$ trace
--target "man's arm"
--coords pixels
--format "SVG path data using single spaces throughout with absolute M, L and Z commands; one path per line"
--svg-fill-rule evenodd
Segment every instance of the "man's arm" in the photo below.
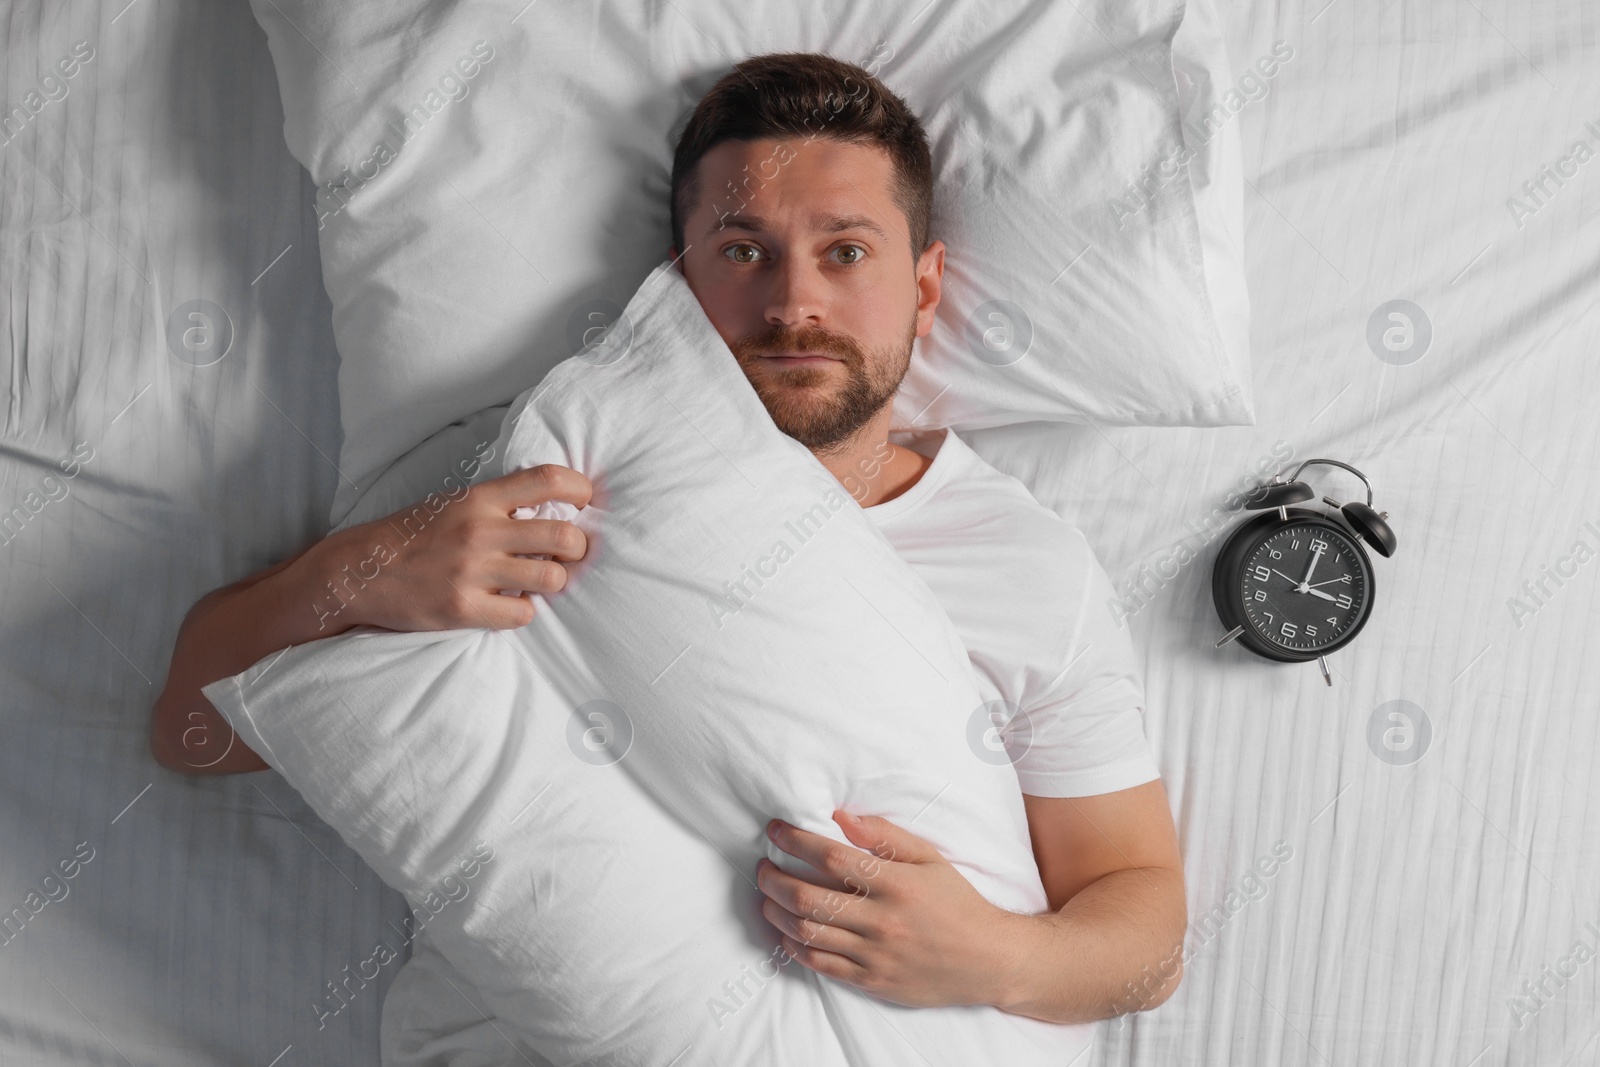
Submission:
M 327 542 L 320 542 L 267 569 L 205 595 L 190 609 L 179 631 L 165 686 L 152 709 L 150 748 L 155 761 L 170 769 L 191 774 L 225 774 L 267 770 L 269 765 L 243 743 L 200 692 L 202 685 L 240 672 L 275 650 L 349 629 L 354 622 L 323 633 L 312 632 L 316 623 L 299 612 L 286 610 L 293 597 L 294 583 L 281 577 L 287 569 Z
M 895 1002 L 915 1006 L 986 1004 L 1052 1022 L 1078 1024 L 1154 1007 L 1169 997 L 1181 978 L 1181 943 L 1187 923 L 1185 890 L 1176 835 L 1163 787 L 1158 780 L 1102 796 L 1060 799 L 1024 796 L 1036 857 L 1051 910 L 1038 915 L 1017 914 L 992 905 L 928 842 L 881 818 L 835 812 L 835 819 L 856 849 L 776 820 L 769 831 L 779 848 L 810 863 L 821 875 L 815 882 L 790 875 L 763 858 L 758 865 L 757 883 L 766 896 L 762 914 L 780 931 L 790 956 L 811 969 Z
M 1015 916 L 1015 962 L 996 1007 L 1053 1022 L 1086 1022 L 1153 1008 L 1164 1002 L 1181 982 L 1183 938 L 1187 925 L 1186 893 L 1179 846 L 1163 783 L 1158 780 L 1099 796 L 1069 798 L 1023 797 L 1035 855 L 1052 911 L 1039 916 Z
M 511 519 L 514 509 L 559 499 L 580 508 L 587 505 L 593 487 L 579 472 L 553 464 L 523 470 L 482 483 L 436 510 L 420 506 L 331 535 L 270 568 L 206 595 L 190 610 L 179 632 L 166 683 L 152 710 L 150 746 L 153 757 L 166 768 L 189 774 L 227 774 L 270 769 L 238 736 L 200 691 L 205 684 L 239 673 L 275 651 L 367 625 L 406 631 L 476 627 L 513 628 L 532 621 L 531 598 L 499 596 L 501 587 L 551 594 L 565 586 L 565 563 L 580 560 L 588 548 L 582 530 L 567 521 Z M 519 558 L 543 554 L 551 559 Z

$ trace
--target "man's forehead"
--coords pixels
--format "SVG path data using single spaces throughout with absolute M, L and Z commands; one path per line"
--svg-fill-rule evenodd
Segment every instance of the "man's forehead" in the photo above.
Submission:
M 846 140 L 826 135 L 797 135 L 759 138 L 751 140 L 732 138 L 718 142 L 707 151 L 701 161 L 723 161 L 735 165 L 754 159 L 806 163 L 817 165 L 834 165 L 846 161 L 860 165 L 890 165 L 891 158 L 887 148 L 876 143 Z
M 712 148 L 700 162 L 707 189 L 696 210 L 708 215 L 702 232 L 710 237 L 734 230 L 755 235 L 785 233 L 829 234 L 853 230 L 888 241 L 897 224 L 882 214 L 893 201 L 894 166 L 887 150 L 880 145 L 854 143 L 819 137 L 813 140 L 795 137 L 722 142 Z

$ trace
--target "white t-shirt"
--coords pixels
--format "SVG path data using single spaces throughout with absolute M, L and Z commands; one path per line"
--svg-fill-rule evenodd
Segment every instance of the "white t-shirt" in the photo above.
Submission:
M 931 588 L 967 648 L 984 699 L 1004 726 L 999 733 L 1025 794 L 1049 797 L 1090 796 L 1128 788 L 1160 777 L 1143 729 L 1143 690 L 1126 630 L 1119 629 L 1106 605 L 1113 600 L 1111 583 L 1079 530 L 1036 501 L 1022 483 L 989 465 L 955 434 L 938 430 L 893 436 L 893 442 L 933 458 L 930 466 L 907 492 L 864 512 Z

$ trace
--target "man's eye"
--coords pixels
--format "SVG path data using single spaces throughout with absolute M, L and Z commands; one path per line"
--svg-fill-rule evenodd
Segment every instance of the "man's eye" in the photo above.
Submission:
M 753 245 L 740 243 L 730 246 L 724 250 L 724 255 L 738 263 L 750 263 L 755 261 L 760 254 L 760 250 Z
M 865 249 L 860 246 L 847 244 L 838 247 L 834 252 L 842 257 L 839 261 L 847 265 L 857 263 L 865 254 Z

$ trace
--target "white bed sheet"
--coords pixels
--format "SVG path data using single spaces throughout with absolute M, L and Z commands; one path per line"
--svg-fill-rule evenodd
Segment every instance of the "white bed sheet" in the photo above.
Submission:
M 0 946 L 0 1062 L 12 1067 L 124 1064 L 206 1067 L 377 1065 L 380 997 L 399 964 L 389 965 L 321 1028 L 313 1007 L 384 938 L 398 946 L 406 908 L 274 773 L 192 780 L 157 767 L 148 754 L 146 722 L 184 612 L 201 593 L 283 557 L 322 531 L 337 479 L 336 356 L 319 271 L 311 190 L 283 144 L 281 103 L 265 39 L 243 2 L 79 1 L 0 6 L 0 98 L 8 112 L 42 84 L 41 107 L 0 150 L 0 509 L 10 512 L 81 441 L 94 452 L 79 474 L 0 546 L 0 917 L 25 909 Z M 231 352 L 210 367 L 191 366 L 169 353 L 164 332 L 171 310 L 194 298 L 224 306 L 236 328 Z M 65 82 L 42 82 L 81 40 L 94 54 Z M 91 859 L 55 889 L 42 881 L 83 842 Z
M 1600 151 L 1599 17 L 1591 4 L 1567 3 L 1368 4 L 1315 0 L 1305 5 L 1236 4 L 1228 14 L 1230 59 L 1241 74 L 1280 39 L 1295 49 L 1261 98 L 1241 111 L 1258 421 L 1254 428 L 1139 430 L 1015 427 L 969 434 L 975 448 L 1085 530 L 1115 580 L 1144 582 L 1145 596 L 1124 599 L 1148 687 L 1147 725 L 1179 823 L 1190 892 L 1187 975 L 1176 996 L 1155 1012 L 1112 1023 L 1086 1064 L 1586 1065 L 1600 1063 L 1600 961 L 1563 960 L 1600 946 L 1600 856 L 1590 821 L 1599 810 L 1600 560 L 1590 559 L 1518 624 L 1507 602 L 1583 541 L 1600 549 L 1600 360 L 1600 161 L 1584 164 L 1519 227 L 1507 200 L 1581 139 Z M 1375 559 L 1378 602 L 1363 634 L 1333 658 L 1332 689 L 1313 666 L 1276 665 L 1212 643 L 1223 634 L 1211 604 L 1210 568 L 1220 536 L 1204 547 L 1195 531 L 1280 443 L 1298 459 L 1332 456 L 1364 469 L 1400 538 L 1393 560 Z M 1368 316 L 1391 298 L 1417 303 L 1433 323 L 1430 349 L 1406 367 L 1380 362 L 1365 338 Z M 1432 740 L 1413 765 L 1386 763 L 1368 745 L 1369 724 L 1382 705 L 1407 700 L 1427 715 Z M 1338 471 L 1308 470 L 1317 489 L 1348 501 L 1358 485 Z M 1256 884 L 1249 870 L 1278 844 L 1293 855 Z M 1171 575 L 1180 542 L 1200 550 L 1198 559 Z

